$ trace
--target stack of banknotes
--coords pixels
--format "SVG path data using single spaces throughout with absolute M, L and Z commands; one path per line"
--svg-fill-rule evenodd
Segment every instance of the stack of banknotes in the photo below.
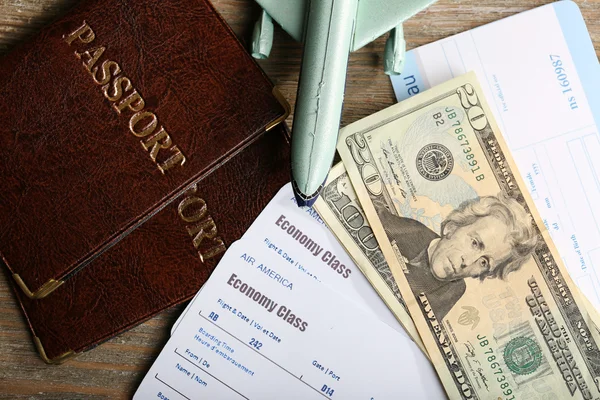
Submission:
M 474 73 L 468 73 L 348 126 L 340 132 L 338 149 L 342 162 L 333 168 L 315 208 L 410 335 L 431 360 L 449 397 L 453 399 L 600 399 L 600 339 L 598 314 L 579 291 L 568 274 L 524 184 Z

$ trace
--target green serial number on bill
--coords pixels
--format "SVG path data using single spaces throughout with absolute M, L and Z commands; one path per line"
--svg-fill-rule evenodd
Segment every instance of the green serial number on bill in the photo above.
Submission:
M 481 181 L 485 178 L 483 173 L 477 174 L 481 169 L 473 153 L 466 135 L 461 126 L 461 121 L 457 119 L 451 126 L 457 139 L 460 143 L 466 161 L 471 168 L 471 172 L 476 175 L 476 180 Z M 446 122 L 442 113 L 438 112 L 433 115 L 433 118 L 437 126 L 443 126 Z M 446 107 L 445 109 L 446 117 L 449 122 L 457 117 L 456 111 L 452 108 Z
M 501 366 L 497 360 L 496 362 L 496 355 L 494 354 L 494 350 L 490 347 L 488 347 L 489 343 L 486 337 L 487 336 L 477 335 L 477 338 L 481 347 L 485 349 L 484 354 L 485 354 L 484 358 L 487 359 L 490 368 L 492 369 L 497 382 L 499 385 L 500 389 L 505 396 L 510 396 L 512 397 L 507 397 L 503 400 L 514 400 L 515 397 L 508 381 L 506 381 L 506 377 L 503 373 Z

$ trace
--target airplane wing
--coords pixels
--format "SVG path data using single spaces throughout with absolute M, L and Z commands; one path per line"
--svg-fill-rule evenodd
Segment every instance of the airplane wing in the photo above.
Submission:
M 308 0 L 255 0 L 291 37 L 298 41 L 302 41 L 307 8 L 308 4 Z
M 357 50 L 384 34 L 427 7 L 437 0 L 359 0 L 356 26 L 351 51 Z
M 351 51 L 357 50 L 392 29 L 436 1 L 434 0 L 359 0 L 356 26 Z M 309 0 L 256 0 L 259 5 L 291 36 L 298 41 L 302 41 L 307 9 Z

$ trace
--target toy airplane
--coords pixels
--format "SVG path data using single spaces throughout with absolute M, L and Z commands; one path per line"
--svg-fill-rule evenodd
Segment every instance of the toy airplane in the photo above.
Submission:
M 327 177 L 334 156 L 339 129 L 349 53 L 362 47 L 386 32 L 391 31 L 385 46 L 384 70 L 388 74 L 399 74 L 402 70 L 405 52 L 405 42 L 403 37 L 402 22 L 428 6 L 436 0 L 256 0 L 263 9 L 261 16 L 257 22 L 253 34 L 252 53 L 255 58 L 267 58 L 270 52 L 273 39 L 273 19 L 295 39 L 304 41 L 304 51 L 299 82 L 293 127 L 291 162 L 293 188 L 299 206 L 311 206 L 316 200 Z

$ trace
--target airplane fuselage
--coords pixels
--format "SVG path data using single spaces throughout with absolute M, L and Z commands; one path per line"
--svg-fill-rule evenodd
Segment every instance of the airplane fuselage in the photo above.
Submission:
M 308 206 L 316 198 L 331 166 L 337 141 L 345 87 L 347 66 L 359 0 L 319 0 L 310 2 L 304 34 L 304 50 L 292 134 L 292 174 L 296 193 L 300 192 Z

